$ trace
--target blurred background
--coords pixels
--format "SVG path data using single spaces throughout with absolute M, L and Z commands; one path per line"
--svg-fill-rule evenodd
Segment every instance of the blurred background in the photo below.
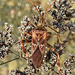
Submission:
M 15 33 L 15 36 L 14 36 L 17 40 L 18 37 L 17 36 L 19 35 L 19 31 L 17 27 L 21 25 L 20 21 L 22 20 L 24 16 L 27 16 L 31 18 L 34 17 L 32 16 L 38 13 L 32 10 L 33 9 L 33 5 L 27 0 L 0 0 L 0 29 L 1 31 L 4 30 L 4 23 L 7 22 L 8 22 L 9 26 L 11 24 L 13 24 L 14 29 L 13 27 L 13 33 Z M 22 59 L 18 59 L 20 60 L 16 60 L 6 64 L 2 65 L 0 65 L 0 75 L 10 75 L 8 74 L 9 70 L 13 70 L 18 69 L 23 70 L 23 69 L 26 65 L 26 61 Z M 75 56 L 75 35 L 72 35 L 68 38 L 70 39 L 68 43 L 66 43 L 65 53 L 61 56 L 61 66 L 62 66 L 65 59 L 68 58 L 69 54 L 74 54 Z M 49 6 L 48 1 L 50 0 L 41 0 L 39 3 L 39 0 L 32 0 L 35 4 L 36 5 L 41 5 L 41 6 L 45 11 L 48 6 Z M 14 54 L 11 54 L 7 55 L 4 59 L 0 60 L 0 63 L 2 63 L 11 59 L 12 59 L 16 57 Z M 50 20 L 51 22 L 52 17 L 50 16 L 48 16 L 48 20 Z M 69 32 L 66 32 L 61 39 L 65 37 L 65 35 Z M 75 2 L 72 7 L 73 8 L 75 8 Z M 14 46 L 12 50 L 16 52 Z M 75 21 L 75 18 L 73 18 L 72 21 Z M 52 40 L 51 42 L 52 38 L 50 41 L 52 44 L 53 42 Z M 75 75 L 74 73 L 73 75 Z M 75 67 L 75 64 L 74 65 Z

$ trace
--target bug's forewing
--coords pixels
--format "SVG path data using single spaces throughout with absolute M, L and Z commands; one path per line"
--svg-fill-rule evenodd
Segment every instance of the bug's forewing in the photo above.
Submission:
M 46 47 L 45 47 L 47 43 L 47 39 L 46 41 L 47 35 L 46 36 L 47 32 L 44 31 L 44 32 L 41 38 L 40 37 L 39 47 L 41 52 L 44 58 L 44 56 Z M 42 46 L 41 47 L 41 45 L 42 45 Z
M 39 51 L 39 46 L 38 46 L 34 53 L 32 55 L 32 60 L 35 67 L 39 67 L 41 64 L 43 60 L 43 59 L 40 49 Z
M 32 44 L 33 42 L 31 49 L 32 57 L 32 61 L 35 67 L 39 67 L 41 64 L 43 60 L 45 52 L 46 38 L 46 31 L 43 31 L 35 30 L 33 31 L 32 32 Z M 38 39 L 37 41 L 38 37 L 36 34 L 39 34 L 37 35 L 41 34 L 41 36 L 40 40 L 39 45 L 37 45 Z M 33 44 L 34 44 L 34 45 L 33 46 Z

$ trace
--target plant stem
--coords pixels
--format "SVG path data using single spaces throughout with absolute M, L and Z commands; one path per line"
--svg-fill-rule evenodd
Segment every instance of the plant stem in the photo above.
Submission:
M 18 60 L 20 58 L 16 58 L 12 59 L 3 63 L 0 64 L 1 65 L 2 65 L 6 64 L 15 60 Z

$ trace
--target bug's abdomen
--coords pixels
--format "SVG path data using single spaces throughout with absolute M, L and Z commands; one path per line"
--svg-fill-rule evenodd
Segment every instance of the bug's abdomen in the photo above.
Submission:
M 39 67 L 41 64 L 43 60 L 43 56 L 40 50 L 39 49 L 39 45 L 36 50 L 32 55 L 32 61 L 35 67 Z
M 43 60 L 45 52 L 46 40 L 46 36 L 47 32 L 42 30 L 32 30 L 32 47 L 31 48 L 32 60 L 34 67 L 39 67 L 41 64 Z

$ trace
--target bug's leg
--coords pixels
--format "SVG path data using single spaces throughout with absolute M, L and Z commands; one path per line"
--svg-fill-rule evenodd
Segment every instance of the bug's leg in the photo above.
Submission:
M 25 31 L 22 37 L 22 41 L 24 38 L 25 34 L 27 34 L 31 36 L 33 35 L 31 34 L 26 31 Z
M 23 33 L 25 34 L 23 34 L 21 42 L 20 41 L 22 49 L 28 59 L 29 57 L 23 44 L 24 43 L 30 43 L 32 41 L 27 40 L 23 40 L 26 33 L 27 34 L 31 36 L 32 36 L 30 33 L 26 32 Z
M 61 75 L 60 72 L 60 60 L 59 53 L 55 51 L 55 48 L 51 45 L 47 43 L 48 46 L 51 47 L 51 48 L 57 56 L 57 62 L 59 75 Z
M 31 25 L 32 25 L 36 28 L 37 27 L 33 22 L 31 19 L 30 24 Z
M 54 52 L 57 56 L 57 60 L 58 70 L 59 75 L 61 75 L 60 72 L 60 57 L 58 52 L 54 51 L 54 48 L 52 48 Z
M 24 47 L 23 43 L 21 41 L 21 46 L 23 51 L 25 54 L 28 59 L 29 57 L 27 53 L 25 48 Z
M 57 63 L 58 67 L 59 75 L 61 75 L 60 72 L 60 60 L 59 53 L 58 52 L 54 52 L 57 54 Z M 62 46 L 60 47 L 64 47 L 60 39 L 59 35 L 57 35 L 58 43 Z
M 57 34 L 58 42 L 60 43 L 61 47 L 64 47 L 61 41 L 59 36 Z
M 27 32 L 24 32 L 27 34 L 31 36 L 33 35 Z
M 60 72 L 60 57 L 58 52 L 54 52 L 57 54 L 57 61 L 58 69 L 59 75 L 61 75 Z

